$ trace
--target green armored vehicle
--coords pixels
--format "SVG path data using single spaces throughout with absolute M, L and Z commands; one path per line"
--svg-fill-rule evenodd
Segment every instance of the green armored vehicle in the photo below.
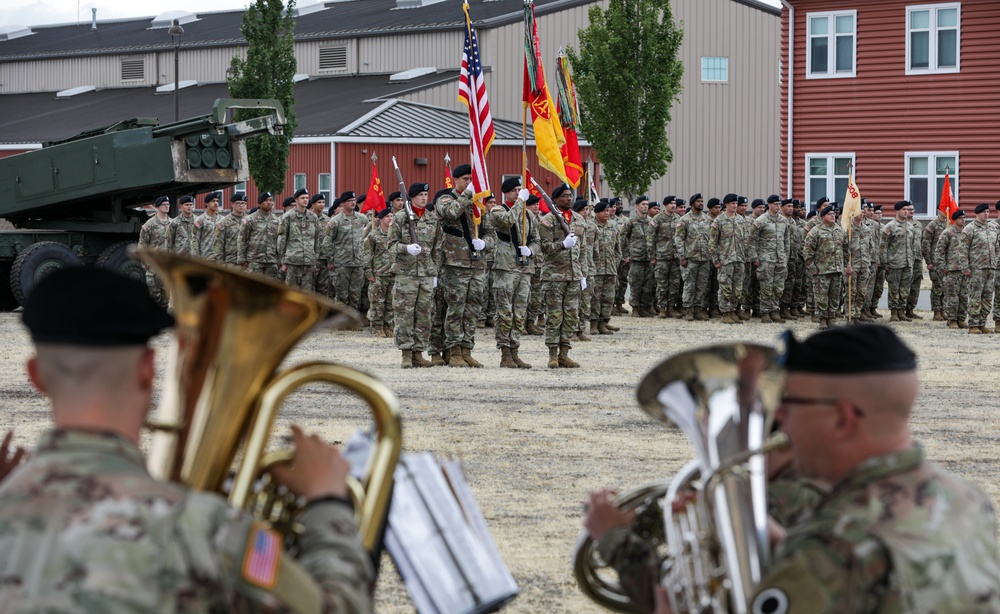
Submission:
M 57 268 L 94 263 L 143 279 L 143 270 L 127 253 L 149 215 L 140 208 L 162 195 L 198 194 L 227 187 L 249 180 L 245 138 L 261 133 L 280 134 L 286 123 L 283 107 L 275 100 L 218 99 L 211 115 L 161 125 L 154 119 L 130 119 L 60 141 L 45 143 L 41 149 L 0 159 L 0 216 L 15 226 L 16 230 L 0 231 L 0 311 L 18 308 L 37 281 Z M 232 109 L 265 109 L 271 113 L 252 119 L 234 122 L 229 116 Z

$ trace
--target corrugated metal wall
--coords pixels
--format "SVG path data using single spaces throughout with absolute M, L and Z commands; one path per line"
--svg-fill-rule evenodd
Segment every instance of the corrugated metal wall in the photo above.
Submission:
M 997 62 L 996 33 L 1000 26 L 1000 4 L 992 0 L 966 0 L 961 3 L 960 73 L 906 76 L 906 6 L 914 4 L 905 0 L 859 3 L 839 0 L 795 0 L 795 50 L 793 152 L 793 183 L 796 197 L 805 193 L 805 158 L 808 153 L 856 152 L 856 179 L 862 195 L 876 202 L 889 203 L 902 199 L 905 193 L 905 152 L 959 151 L 959 198 L 961 206 L 969 208 L 980 202 L 994 202 L 1000 194 L 996 184 L 995 149 L 1000 137 L 1000 122 L 996 102 L 1000 95 L 1000 67 Z M 857 9 L 857 77 L 842 79 L 805 79 L 806 19 L 809 11 L 832 11 Z M 786 174 L 787 116 L 782 112 L 782 177 Z M 787 9 L 783 19 L 783 40 L 787 39 Z M 786 42 L 782 51 L 787 59 Z

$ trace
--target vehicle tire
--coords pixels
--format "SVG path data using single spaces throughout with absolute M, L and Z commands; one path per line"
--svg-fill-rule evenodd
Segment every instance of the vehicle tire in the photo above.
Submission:
M 145 283 L 145 271 L 140 262 L 131 256 L 129 252 L 130 248 L 136 244 L 128 240 L 113 244 L 102 251 L 96 262 L 97 266 Z
M 20 304 L 15 297 L 10 284 L 12 264 L 11 262 L 0 263 L 0 311 L 12 311 L 18 308 Z
M 82 266 L 82 260 L 67 246 L 58 242 L 42 241 L 31 245 L 19 254 L 14 261 L 10 277 L 10 286 L 13 294 L 18 303 L 22 305 L 35 286 L 45 277 L 59 269 L 76 266 Z

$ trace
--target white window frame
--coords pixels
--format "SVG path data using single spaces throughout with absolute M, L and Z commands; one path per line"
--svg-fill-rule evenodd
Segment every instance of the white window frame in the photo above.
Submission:
M 936 163 L 938 157 L 953 157 L 955 161 L 955 168 L 950 169 L 950 176 L 949 180 L 956 203 L 960 202 L 959 197 L 959 187 L 961 179 L 960 172 L 960 162 L 959 151 L 918 151 L 904 153 L 904 199 L 912 202 L 910 191 L 910 158 L 923 157 L 929 158 L 928 170 L 933 173 L 928 184 L 929 193 L 927 213 L 914 215 L 915 219 L 932 219 L 936 217 L 941 194 L 937 193 L 937 184 Z
M 329 205 L 332 201 L 332 177 L 331 173 L 319 173 L 317 176 L 317 189 L 316 193 L 323 193 L 327 197 L 324 199 Z M 324 177 L 326 178 L 327 187 L 323 189 Z
M 702 56 L 700 65 L 701 71 L 701 83 L 713 83 L 717 84 L 722 83 L 729 83 L 729 56 Z M 705 79 L 705 60 L 719 60 L 725 60 L 725 79 Z
M 829 153 L 819 152 L 814 152 L 805 154 L 804 179 L 805 184 L 807 211 L 814 210 L 816 200 L 822 196 L 826 196 L 832 202 L 843 202 L 843 197 L 847 194 L 833 194 L 837 175 L 834 174 L 835 165 L 834 160 L 838 158 L 851 158 L 852 169 L 856 162 L 856 152 L 850 152 Z M 811 177 L 809 173 L 810 165 L 810 160 L 817 158 L 826 158 L 828 171 L 827 178 L 827 191 L 823 194 L 812 194 Z M 855 174 L 855 182 L 857 178 Z
M 960 2 L 917 5 L 906 6 L 905 25 L 905 49 L 906 75 L 946 74 L 959 73 L 961 64 L 961 28 L 962 18 Z M 955 67 L 937 68 L 938 55 L 937 40 L 937 10 L 957 8 L 956 47 L 956 63 Z M 929 68 L 911 68 L 911 12 L 926 10 L 930 12 L 929 45 Z
M 293 176 L 293 190 L 297 191 L 299 189 L 307 189 L 307 173 L 294 173 Z
M 857 10 L 806 13 L 806 57 L 805 70 L 807 79 L 822 79 L 853 78 L 857 77 L 857 53 L 858 27 Z M 836 72 L 835 66 L 836 58 L 836 16 L 852 16 L 854 23 L 852 62 L 852 72 Z M 826 72 L 818 73 L 812 73 L 811 42 L 814 37 L 811 33 L 811 22 L 813 18 L 828 18 L 829 25 L 827 37 L 833 44 L 828 44 L 828 66 Z

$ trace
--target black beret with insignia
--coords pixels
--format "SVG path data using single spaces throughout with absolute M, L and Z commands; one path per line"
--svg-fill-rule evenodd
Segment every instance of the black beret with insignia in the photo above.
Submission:
M 291 197 L 286 197 L 282 203 L 282 208 L 287 208 L 291 206 L 295 203 L 295 198 Z
M 732 193 L 725 195 L 722 200 L 723 204 L 727 204 L 730 202 L 739 202 L 739 195 Z
M 169 197 L 165 196 L 160 196 L 155 199 L 155 207 L 158 207 L 162 205 L 170 205 Z
M 193 196 L 187 195 L 186 196 L 182 196 L 179 200 L 179 204 L 184 204 L 189 203 L 194 204 L 195 200 Z
M 764 200 L 759 198 L 752 200 L 751 207 L 755 209 L 759 206 L 764 206 L 765 204 Z
M 749 201 L 748 197 L 743 196 L 739 196 L 738 199 L 738 204 L 745 204 L 749 203 Z
M 682 206 L 686 205 L 687 201 L 683 200 L 685 199 L 678 198 L 677 200 L 676 198 L 676 205 L 678 206 Z
M 580 212 L 587 207 L 588 201 L 582 198 L 578 198 L 574 203 L 571 209 L 576 212 Z
M 344 201 L 357 198 L 354 191 L 345 191 L 340 195 L 339 200 Z
M 767 199 L 767 204 L 778 203 L 780 203 L 781 199 L 779 195 L 775 194 L 771 194 Z
M 707 203 L 707 206 L 709 209 L 720 206 L 720 200 L 717 198 L 713 197 L 712 199 L 711 197 Z
M 503 181 L 501 191 L 505 193 L 514 190 L 518 188 L 522 185 L 520 176 L 515 176 L 513 177 L 509 177 Z
M 819 213 L 820 216 L 824 216 L 836 210 L 835 209 L 832 205 L 827 205 L 820 210 Z
M 526 206 L 532 206 L 538 203 L 539 203 L 540 199 L 537 195 L 531 194 L 528 198 L 526 202 L 525 201 Z
M 662 204 L 665 205 L 669 204 L 671 202 L 676 200 L 676 196 L 674 195 L 670 195 L 666 197 L 662 200 Z
M 382 219 L 388 215 L 390 215 L 392 210 L 391 207 L 388 207 L 383 209 L 378 212 L 377 217 L 378 219 Z
M 262 203 L 266 200 L 270 198 L 273 198 L 273 195 L 269 192 L 261 192 L 258 196 L 257 201 L 258 205 Z
M 247 197 L 245 192 L 236 192 L 232 195 L 231 200 L 233 202 L 246 202 Z
M 817 211 L 813 210 L 811 212 L 810 210 L 806 216 L 807 221 L 808 220 L 816 216 L 817 215 Z
M 455 167 L 452 172 L 452 177 L 457 178 L 467 175 L 471 175 L 472 169 L 469 164 L 462 164 Z
M 312 196 L 309 201 L 309 205 L 311 206 L 316 203 L 316 202 L 321 200 L 325 201 L 325 197 L 324 194 L 320 193 Z
M 401 192 L 397 191 L 389 194 L 387 198 L 387 202 L 391 202 L 399 198 L 403 198 Z
M 212 192 L 204 195 L 204 202 L 207 203 L 217 200 L 220 200 L 221 196 L 220 192 Z
M 965 212 L 962 210 L 957 210 L 951 214 L 951 220 L 954 221 L 958 219 L 966 216 Z
M 829 202 L 830 202 L 828 197 L 824 196 L 823 196 L 816 201 L 816 208 L 820 207 Z
M 644 201 L 648 201 L 650 199 L 645 195 L 636 196 L 635 203 L 638 204 Z
M 594 212 L 596 213 L 604 211 L 610 206 L 606 201 L 602 199 L 601 201 L 597 203 L 594 207 Z
M 306 195 L 308 196 L 308 191 L 304 188 L 299 188 L 301 189 L 296 190 L 293 195 L 292 199 L 297 199 L 299 196 Z
M 570 186 L 564 183 L 556 187 L 551 194 L 551 198 L 554 200 L 562 195 L 563 193 L 571 190 Z
M 907 201 L 903 200 L 896 202 L 893 208 L 897 211 L 901 210 L 909 204 Z
M 433 197 L 432 202 L 431 200 L 432 205 L 436 204 L 439 199 L 443 196 L 452 192 L 452 188 L 444 188 L 437 191 Z M 411 193 L 413 188 L 411 185 Z M 425 186 L 427 184 L 421 184 Z
M 794 200 L 790 198 L 786 198 L 781 201 L 781 205 L 783 206 L 789 204 L 793 204 Z
M 693 195 L 690 198 L 689 202 L 693 203 L 692 204 L 698 200 L 703 199 L 703 197 L 701 193 L 697 193 Z
M 981 213 L 985 211 L 988 211 L 990 207 L 987 203 L 981 203 L 975 207 L 974 212 L 977 214 Z
M 417 182 L 410 185 L 408 189 L 408 196 L 412 198 L 423 192 L 429 191 L 429 184 Z
M 865 374 L 883 372 L 910 371 L 916 369 L 916 356 L 889 327 L 871 324 L 857 324 L 837 327 L 814 334 L 802 342 L 797 341 L 789 329 L 782 336 L 786 347 L 782 359 L 785 369 L 789 372 L 801 372 L 840 375 Z

